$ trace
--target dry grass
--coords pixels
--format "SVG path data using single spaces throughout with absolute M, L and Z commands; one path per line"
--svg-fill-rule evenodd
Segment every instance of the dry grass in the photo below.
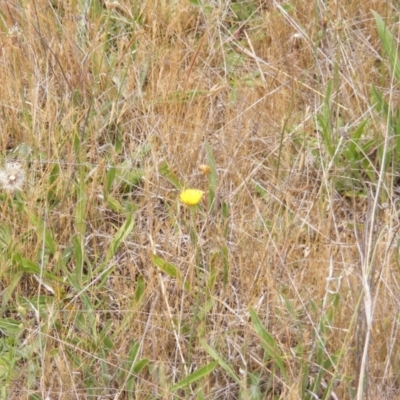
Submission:
M 398 157 L 398 82 L 379 38 L 372 9 L 380 15 L 396 39 L 399 30 L 397 2 L 367 1 L 341 2 L 257 0 L 244 2 L 148 1 L 6 1 L 1 8 L 1 78 L 0 87 L 2 130 L 0 143 L 3 165 L 18 160 L 27 176 L 23 191 L 1 191 L 0 258 L 1 309 L 0 330 L 0 399 L 362 399 L 399 399 L 399 362 Z M 179 203 L 179 191 L 186 186 L 205 191 L 201 205 L 190 209 Z M 211 174 L 202 174 L 199 165 L 209 165 Z

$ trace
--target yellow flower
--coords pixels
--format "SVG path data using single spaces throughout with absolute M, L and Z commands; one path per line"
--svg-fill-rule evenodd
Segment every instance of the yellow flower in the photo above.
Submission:
M 200 201 L 202 198 L 204 192 L 200 190 L 196 189 L 187 189 L 180 193 L 180 200 L 185 204 L 191 206 L 197 205 Z

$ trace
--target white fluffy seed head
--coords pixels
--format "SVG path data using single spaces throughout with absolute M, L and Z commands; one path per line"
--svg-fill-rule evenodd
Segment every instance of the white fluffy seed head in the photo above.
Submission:
M 16 162 L 10 162 L 6 164 L 4 169 L 0 171 L 0 183 L 3 189 L 12 192 L 17 191 L 21 191 L 23 188 L 25 180 L 25 176 L 24 172 L 20 163 Z

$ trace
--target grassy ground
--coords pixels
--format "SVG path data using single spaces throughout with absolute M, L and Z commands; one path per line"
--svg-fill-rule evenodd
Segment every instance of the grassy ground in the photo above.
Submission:
M 399 215 L 400 122 L 399 101 L 400 65 L 398 61 L 399 10 L 397 1 L 357 1 L 347 2 L 258 0 L 241 2 L 188 0 L 162 1 L 16 0 L 1 3 L 0 14 L 1 183 L 0 264 L 0 399 L 400 399 L 399 330 Z M 185 187 L 204 190 L 203 200 L 196 206 L 183 205 L 178 196 Z

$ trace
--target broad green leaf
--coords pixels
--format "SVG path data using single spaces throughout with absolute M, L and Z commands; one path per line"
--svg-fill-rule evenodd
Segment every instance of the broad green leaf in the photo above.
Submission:
M 144 368 L 148 365 L 149 361 L 147 358 L 141 360 L 136 363 L 135 364 L 133 368 L 133 372 L 136 374 L 140 373 Z
M 205 366 L 200 368 L 171 387 L 170 390 L 173 391 L 183 388 L 194 383 L 199 380 L 208 375 L 217 367 L 218 363 L 219 362 L 215 361 Z
M 180 272 L 177 267 L 173 264 L 168 262 L 161 258 L 156 255 L 153 255 L 153 261 L 154 265 L 171 277 L 173 278 L 180 279 Z

